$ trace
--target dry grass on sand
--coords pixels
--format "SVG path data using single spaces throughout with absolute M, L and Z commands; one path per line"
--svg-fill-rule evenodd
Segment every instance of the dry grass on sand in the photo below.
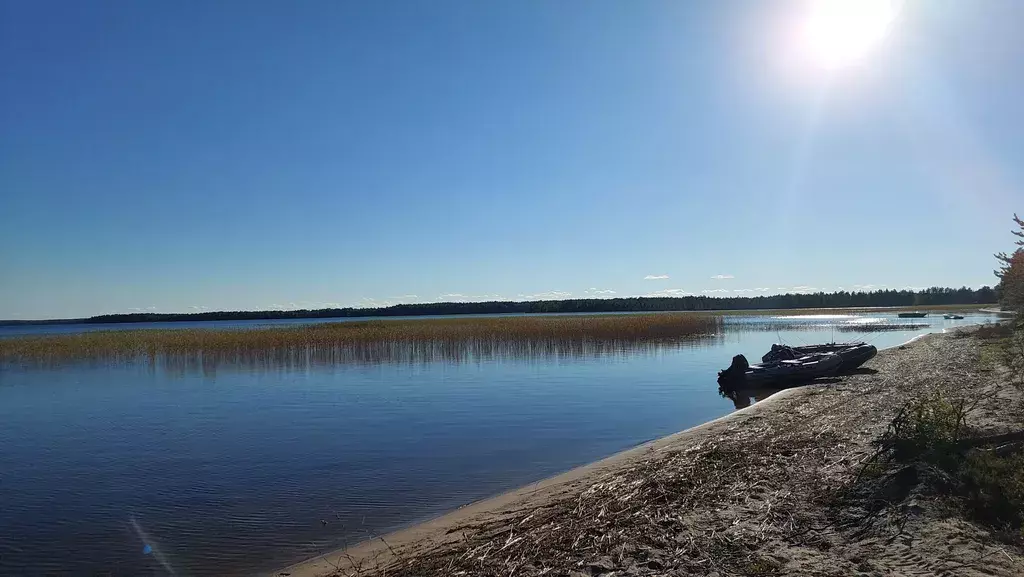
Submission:
M 1023 575 L 1024 557 L 1018 542 L 997 539 L 994 530 L 968 520 L 953 502 L 937 497 L 914 479 L 889 493 L 857 491 L 877 454 L 875 444 L 904 404 L 936 394 L 973 399 L 969 420 L 979 433 L 998 433 L 1023 420 L 1007 408 L 1020 406 L 1020 392 L 1004 383 L 999 371 L 981 364 L 978 338 L 934 335 L 880 354 L 868 366 L 872 370 L 833 383 L 789 390 L 768 401 L 696 429 L 684 432 L 538 486 L 470 507 L 430 523 L 284 570 L 293 577 L 316 575 L 431 576 L 642 575 Z

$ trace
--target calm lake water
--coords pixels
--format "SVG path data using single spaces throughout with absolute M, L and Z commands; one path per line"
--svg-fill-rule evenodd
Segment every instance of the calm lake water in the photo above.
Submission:
M 715 373 L 740 352 L 755 362 L 776 341 L 792 344 L 863 339 L 883 349 L 921 334 L 995 319 L 979 312 L 961 321 L 943 320 L 941 315 L 907 321 L 890 315 L 771 317 L 728 316 L 723 333 L 699 341 L 579 358 L 565 356 L 513 359 L 350 366 L 227 367 L 213 371 L 163 370 L 145 364 L 29 370 L 0 368 L 0 562 L 1 575 L 238 575 L 261 573 L 443 513 L 460 505 L 511 489 L 732 412 L 733 402 L 719 396 Z M 90 330 L 90 326 L 0 327 L 0 335 Z M 904 330 L 869 333 L 858 330 L 877 320 L 908 325 Z M 262 322 L 203 323 L 215 327 L 281 324 Z

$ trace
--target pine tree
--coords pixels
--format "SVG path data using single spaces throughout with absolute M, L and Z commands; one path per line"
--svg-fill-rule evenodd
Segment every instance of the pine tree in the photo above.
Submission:
M 1014 221 L 1020 229 L 1011 232 L 1022 240 L 1014 241 L 1018 248 L 1012 253 L 1001 252 L 995 255 L 1001 264 L 999 269 L 995 271 L 995 275 L 1000 279 L 1000 284 L 997 288 L 1001 293 L 1001 302 L 1006 308 L 1020 312 L 1024 312 L 1024 221 L 1014 213 Z
M 1014 252 L 1009 254 L 1001 252 L 994 255 L 1002 264 L 999 270 L 995 271 L 995 275 L 1001 279 L 1007 273 L 1013 262 L 1015 256 L 1024 251 L 1024 222 L 1015 212 L 1013 219 L 1020 229 L 1010 232 L 1023 240 L 1014 241 L 1018 247 Z

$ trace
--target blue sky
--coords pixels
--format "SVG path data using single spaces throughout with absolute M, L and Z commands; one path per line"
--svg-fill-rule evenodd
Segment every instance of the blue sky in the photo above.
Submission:
M 1010 213 L 1024 210 L 1024 75 L 1024 42 L 1017 33 L 1024 6 L 1015 2 L 905 1 L 883 40 L 852 64 L 830 69 L 812 61 L 816 48 L 796 39 L 812 7 L 801 1 L 477 1 L 343 2 L 325 1 L 97 2 L 0 0 L 0 318 L 47 318 L 142 310 L 178 311 L 367 305 L 417 301 L 679 294 L 756 294 L 815 289 L 994 284 L 992 252 L 1010 248 Z

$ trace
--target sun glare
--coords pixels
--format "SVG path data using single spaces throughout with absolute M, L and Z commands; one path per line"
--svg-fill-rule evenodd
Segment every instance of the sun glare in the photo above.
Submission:
M 866 56 L 884 39 L 896 17 L 897 11 L 893 0 L 813 0 L 804 30 L 808 55 L 817 63 L 827 69 L 839 68 L 858 62 Z

